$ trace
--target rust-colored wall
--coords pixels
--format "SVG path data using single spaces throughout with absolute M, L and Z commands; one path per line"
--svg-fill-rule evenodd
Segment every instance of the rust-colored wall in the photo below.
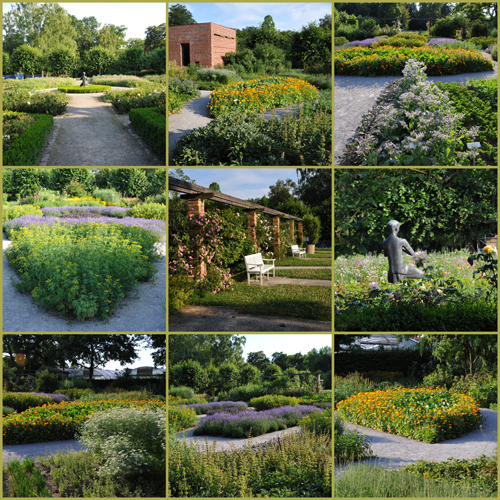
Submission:
M 190 62 L 197 62 L 203 67 L 214 67 L 218 64 L 222 64 L 224 55 L 229 52 L 236 52 L 236 30 L 212 23 L 202 23 L 191 25 L 173 26 L 168 28 L 169 34 L 169 61 L 176 61 L 178 65 L 182 65 L 182 53 L 181 44 L 185 43 L 189 43 L 190 53 Z

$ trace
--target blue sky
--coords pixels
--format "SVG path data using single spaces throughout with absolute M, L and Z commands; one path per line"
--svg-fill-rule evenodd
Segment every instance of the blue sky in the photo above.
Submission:
M 198 169 L 182 168 L 183 173 L 194 180 L 197 185 L 208 188 L 212 182 L 218 182 L 222 193 L 228 195 L 245 200 L 252 198 L 259 198 L 269 193 L 269 187 L 276 184 L 279 179 L 285 181 L 289 178 L 298 185 L 298 179 L 297 170 L 292 168 L 242 168 Z
M 327 14 L 332 14 L 332 7 L 330 2 L 326 3 L 203 3 L 182 3 L 191 13 L 197 23 L 211 22 L 234 29 L 241 29 L 251 26 L 257 27 L 261 25 L 266 15 L 271 15 L 275 24 L 276 29 L 280 31 L 291 30 L 299 31 L 311 21 L 318 21 Z
M 332 334 L 311 334 L 300 333 L 296 334 L 242 334 L 246 338 L 246 342 L 243 352 L 243 357 L 246 362 L 248 353 L 263 351 L 270 360 L 274 352 L 282 352 L 288 355 L 299 353 L 305 354 L 315 348 L 319 351 L 320 348 L 327 346 L 332 347 Z
M 148 26 L 157 26 L 166 22 L 166 3 L 100 3 L 59 3 L 69 14 L 73 15 L 79 19 L 86 17 L 95 17 L 102 27 L 106 24 L 113 24 L 117 26 L 124 26 L 128 29 L 125 34 L 125 40 L 133 38 L 145 39 L 145 31 Z M 9 12 L 14 4 L 8 3 L 3 3 L 3 13 Z
M 139 356 L 140 357 L 133 362 L 122 367 L 118 361 L 111 361 L 107 363 L 104 367 L 97 367 L 112 370 L 121 370 L 126 367 L 131 369 L 141 367 L 150 366 L 154 366 L 154 363 L 151 354 L 155 349 L 141 348 L 136 351 Z M 161 366 L 157 366 L 160 368 Z

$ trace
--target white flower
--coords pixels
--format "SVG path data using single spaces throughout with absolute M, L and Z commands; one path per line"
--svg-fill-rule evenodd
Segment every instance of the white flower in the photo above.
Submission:
M 378 282 L 373 282 L 369 284 L 369 290 L 380 290 L 380 286 Z
M 31 102 L 27 101 L 27 104 L 30 105 L 30 103 Z
M 427 261 L 426 251 L 419 251 L 418 252 L 417 251 L 413 257 L 413 261 L 414 259 L 415 263 L 422 263 L 422 264 Z

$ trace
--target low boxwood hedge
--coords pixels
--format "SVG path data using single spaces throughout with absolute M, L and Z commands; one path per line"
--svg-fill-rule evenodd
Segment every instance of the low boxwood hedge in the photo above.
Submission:
M 131 109 L 129 113 L 129 118 L 132 125 L 140 136 L 151 148 L 159 157 L 161 161 L 166 161 L 166 106 L 151 108 L 143 108 Z
M 91 85 L 83 87 L 76 85 L 60 87 L 59 86 L 58 90 L 66 93 L 94 93 L 103 92 L 112 88 L 108 85 Z
M 52 115 L 28 114 L 38 119 L 33 125 L 27 129 L 25 133 L 12 143 L 7 151 L 3 154 L 3 166 L 33 166 L 37 165 L 41 153 L 46 139 L 52 128 L 54 123 L 54 119 Z M 8 112 L 4 112 L 4 121 L 10 116 L 29 115 L 26 113 Z

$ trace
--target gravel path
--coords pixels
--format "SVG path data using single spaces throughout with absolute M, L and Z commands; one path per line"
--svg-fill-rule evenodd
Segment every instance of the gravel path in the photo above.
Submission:
M 335 76 L 334 81 L 334 165 L 340 165 L 339 158 L 349 139 L 353 136 L 363 117 L 373 106 L 386 84 L 402 77 L 390 76 L 364 77 L 360 76 Z M 492 78 L 497 77 L 497 62 L 493 61 L 494 71 L 488 71 L 455 75 L 428 77 L 429 82 L 453 82 L 466 83 L 467 79 Z
M 415 463 L 420 459 L 430 461 L 444 461 L 450 458 L 463 459 L 470 459 L 477 458 L 483 455 L 489 456 L 493 454 L 497 446 L 498 441 L 497 426 L 497 411 L 486 409 L 480 409 L 481 414 L 487 418 L 483 422 L 481 428 L 458 438 L 432 444 L 416 441 L 403 437 L 377 431 L 366 427 L 345 423 L 346 430 L 355 430 L 371 438 L 371 448 L 376 458 L 358 461 L 350 466 L 354 467 L 360 463 L 368 463 L 372 465 L 383 465 L 391 469 L 399 469 L 404 466 Z M 335 466 L 335 474 L 338 478 L 350 465 Z
M 88 449 L 82 445 L 75 439 L 71 440 L 55 441 L 50 442 L 25 444 L 26 445 L 4 445 L 2 462 L 4 467 L 12 460 L 16 459 L 22 462 L 26 457 L 36 457 L 54 454 L 54 455 L 59 451 L 63 453 L 86 450 Z
M 275 316 L 260 316 L 240 313 L 237 308 L 226 306 L 185 306 L 181 311 L 169 317 L 168 326 L 168 332 L 193 332 L 208 331 L 219 332 L 223 331 L 238 332 L 269 332 L 273 331 L 288 332 L 308 332 L 317 331 L 332 332 L 332 322 L 294 318 L 287 318 Z
M 127 114 L 121 115 L 116 112 L 111 104 L 99 100 L 103 93 L 71 94 L 71 99 L 65 114 L 55 117 L 54 126 L 47 140 L 38 166 L 150 166 L 163 165 L 158 158 L 139 137 L 131 127 Z

